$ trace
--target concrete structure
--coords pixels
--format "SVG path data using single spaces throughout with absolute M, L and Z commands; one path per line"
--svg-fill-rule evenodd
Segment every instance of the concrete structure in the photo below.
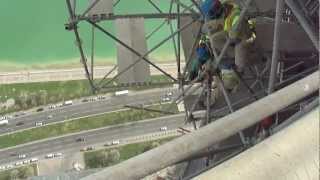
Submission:
M 121 41 L 125 43 L 129 46 L 134 49 L 142 55 L 147 53 L 147 45 L 145 36 L 144 23 L 144 18 L 133 18 L 131 19 L 119 19 L 115 20 L 115 24 L 116 28 L 117 36 Z M 131 68 L 125 73 L 121 75 L 118 79 L 121 83 L 143 82 L 147 81 L 150 77 L 150 68 L 148 63 L 144 61 L 141 61 Z M 139 59 L 140 57 L 133 53 L 125 47 L 117 43 L 117 54 L 118 68 L 118 72 L 122 71 Z
M 313 45 L 312 42 L 304 31 L 299 25 L 291 23 L 283 22 L 282 21 L 280 28 L 281 39 L 279 42 L 279 51 L 282 52 L 308 52 L 312 51 L 316 52 L 316 50 Z M 274 26 L 273 22 L 267 23 L 269 22 L 264 22 L 260 23 L 258 21 L 256 27 L 257 37 L 256 41 L 259 45 L 259 49 L 260 47 L 262 51 L 267 52 L 271 52 L 272 50 L 273 44 L 273 40 Z
M 194 23 L 187 28 L 185 30 L 181 31 L 181 41 L 184 53 L 185 61 L 187 61 L 190 54 L 192 50 L 193 45 L 197 38 L 198 33 L 200 29 L 200 24 L 201 23 L 197 22 L 195 23 Z M 191 22 L 193 18 L 189 17 L 181 17 L 180 20 L 181 23 L 181 27 Z M 191 59 L 194 59 L 195 55 L 195 53 L 194 53 Z
M 285 180 L 315 180 L 319 178 L 319 107 L 318 107 L 285 129 L 267 139 L 261 143 L 231 159 L 216 167 L 194 178 L 194 180 L 209 180 L 213 179 L 234 180 Z

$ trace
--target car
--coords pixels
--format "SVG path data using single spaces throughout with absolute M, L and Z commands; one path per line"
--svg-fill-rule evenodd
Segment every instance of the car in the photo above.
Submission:
M 107 142 L 107 143 L 103 145 L 105 146 L 111 146 L 112 144 L 112 142 Z
M 50 153 L 51 154 L 48 154 L 44 157 L 48 159 L 55 157 L 54 156 L 54 154 Z
M 85 140 L 85 138 L 81 137 L 79 138 L 78 139 L 77 137 L 76 142 L 84 142 Z
M 100 100 L 106 99 L 106 97 L 104 96 L 98 96 L 97 98 Z
M 49 119 L 53 118 L 53 115 L 48 115 L 47 119 Z
M 161 126 L 160 131 L 167 131 L 167 127 L 165 126 L 163 127 L 162 128 Z
M 31 163 L 39 161 L 38 160 L 38 158 L 32 158 L 30 161 Z
M 44 111 L 44 108 L 41 107 L 41 108 L 36 109 L 36 112 L 39 112 Z
M 35 122 L 35 125 L 36 127 L 43 126 L 43 122 L 39 121 L 40 122 Z
M 23 164 L 23 162 L 19 161 L 20 162 L 16 162 L 15 165 L 15 166 L 19 166 Z
M 169 97 L 163 97 L 162 100 L 164 102 L 170 101 L 172 99 Z
M 19 159 L 23 159 L 27 157 L 27 155 L 25 154 L 19 154 L 18 157 Z
M 58 103 L 57 105 L 56 103 L 56 107 L 62 107 L 64 105 L 62 103 Z
M 90 100 L 87 99 L 83 99 L 82 102 L 88 102 Z
M 94 150 L 94 147 L 90 146 L 86 148 L 86 151 L 89 151 Z
M 168 96 L 172 96 L 174 94 L 172 92 L 168 92 L 167 95 Z
M 10 169 L 13 168 L 13 165 L 10 164 L 5 166 L 6 169 Z
M 0 170 L 5 170 L 5 166 L 0 166 Z
M 1 120 L 8 120 L 8 117 L 6 116 L 2 116 L 0 119 Z
M 50 104 L 49 109 L 54 109 L 58 106 L 56 105 L 51 105 Z
M 16 126 L 20 126 L 24 124 L 24 122 L 20 122 L 16 123 Z
M 113 142 L 112 140 L 112 145 L 116 145 L 120 144 L 120 141 L 118 140 L 114 140 Z
M 25 160 L 24 159 L 23 164 L 29 164 L 30 162 L 30 160 Z
M 62 153 L 56 153 L 55 152 L 54 157 L 61 157 L 62 155 Z

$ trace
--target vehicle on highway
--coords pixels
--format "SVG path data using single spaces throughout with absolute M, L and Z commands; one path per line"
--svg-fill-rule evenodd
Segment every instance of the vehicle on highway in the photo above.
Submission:
M 23 159 L 27 157 L 27 155 L 25 154 L 19 154 L 18 157 L 19 159 Z
M 22 116 L 26 114 L 26 112 L 21 111 L 23 112 L 18 112 L 14 114 L 14 117 L 17 117 Z
M 15 166 L 19 166 L 23 164 L 23 162 L 19 161 L 20 162 L 16 162 L 15 165 Z
M 82 100 L 82 102 L 86 102 L 90 101 L 86 98 Z
M 24 159 L 23 164 L 29 164 L 30 162 L 30 160 L 25 160 Z
M 24 124 L 24 122 L 20 122 L 16 123 L 16 126 L 20 126 Z
M 2 116 L 0 119 L 1 120 L 8 120 L 9 119 L 8 116 Z
M 85 140 L 85 138 L 81 137 L 79 138 L 78 139 L 77 137 L 76 142 L 84 142 Z
M 118 140 L 114 140 L 113 142 L 112 140 L 112 145 L 116 145 L 120 144 L 120 141 Z
M 105 146 L 111 146 L 112 144 L 112 142 L 107 142 L 107 143 L 103 145 Z
M 36 112 L 39 112 L 44 111 L 44 108 L 41 107 L 41 108 L 36 109 Z
M 161 126 L 160 131 L 167 131 L 167 127 L 165 126 L 163 127 L 162 128 Z
M 39 121 L 40 122 L 35 122 L 35 126 L 38 127 L 43 126 L 43 122 Z
M 90 146 L 86 147 L 83 148 L 79 150 L 81 151 L 89 151 L 94 150 L 94 147 Z
M 6 169 L 10 169 L 13 168 L 13 165 L 10 164 L 5 166 Z
M 56 104 L 56 107 L 62 107 L 63 105 L 63 103 L 60 103 Z
M 51 105 L 50 104 L 49 109 L 54 109 L 58 106 L 56 105 Z
M 32 158 L 30 161 L 31 163 L 39 161 L 38 160 L 38 158 Z
M 67 100 L 69 101 L 65 101 L 63 104 L 64 106 L 68 106 L 73 104 L 73 101 L 71 100 Z
M 115 92 L 115 96 L 127 95 L 129 92 L 128 90 L 124 90 L 122 91 L 117 91 Z
M 53 115 L 48 115 L 47 119 L 49 119 L 53 118 Z
M 56 153 L 55 152 L 54 157 L 61 157 L 62 155 L 62 153 Z
M 162 101 L 165 102 L 171 101 L 171 98 L 169 97 L 164 97 L 163 96 Z
M 51 154 L 48 154 L 44 157 L 48 159 L 55 157 L 54 156 L 54 154 L 50 153 Z
M 0 120 L 0 126 L 4 126 L 9 124 L 9 121 L 7 120 Z
M 97 97 L 99 101 L 100 100 L 106 99 L 106 96 L 99 96 Z

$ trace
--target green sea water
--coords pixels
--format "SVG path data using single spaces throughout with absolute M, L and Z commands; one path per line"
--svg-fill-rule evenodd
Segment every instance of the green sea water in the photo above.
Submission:
M 0 19 L 1 23 L 0 30 L 0 69 L 8 64 L 16 66 L 21 66 L 25 67 L 38 65 L 78 63 L 79 56 L 79 52 L 75 45 L 75 40 L 74 33 L 65 30 L 63 24 L 67 22 L 68 16 L 65 0 L 0 0 Z M 96 31 L 95 52 L 97 59 L 106 59 L 104 61 L 115 62 L 116 53 L 115 42 L 100 32 Z M 121 0 L 117 7 L 114 9 L 114 13 L 122 14 L 125 13 L 148 13 L 155 12 L 152 6 L 145 0 Z M 90 57 L 91 27 L 87 23 L 83 22 L 79 24 L 82 42 L 86 52 Z M 174 53 L 171 41 L 165 44 L 161 48 L 150 56 L 155 59 L 169 59 L 174 57 Z M 165 26 L 154 36 L 148 40 L 148 47 L 149 49 L 169 35 L 169 26 Z M 149 33 L 163 21 L 159 20 L 146 20 L 145 25 L 146 33 Z M 82 12 L 87 6 L 87 0 L 78 0 L 77 11 Z M 115 34 L 114 23 L 110 21 L 102 23 L 105 28 Z M 169 9 L 169 0 L 163 1 L 156 1 L 163 10 Z

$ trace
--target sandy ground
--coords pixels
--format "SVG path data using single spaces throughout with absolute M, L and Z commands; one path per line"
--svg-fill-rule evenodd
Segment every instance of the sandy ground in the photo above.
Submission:
M 86 79 L 86 77 L 83 68 L 72 68 L 70 69 L 62 69 L 40 70 L 21 71 L 17 72 L 0 72 L 0 84 L 25 83 L 34 82 L 60 81 L 71 80 L 77 80 Z M 174 76 L 176 76 L 177 68 L 176 63 L 159 63 L 158 66 L 162 69 Z M 112 66 L 99 66 L 94 68 L 94 78 L 101 78 L 114 67 Z M 162 73 L 156 69 L 150 66 L 151 75 L 158 75 Z M 115 71 L 108 77 L 112 77 L 116 75 L 117 71 Z

